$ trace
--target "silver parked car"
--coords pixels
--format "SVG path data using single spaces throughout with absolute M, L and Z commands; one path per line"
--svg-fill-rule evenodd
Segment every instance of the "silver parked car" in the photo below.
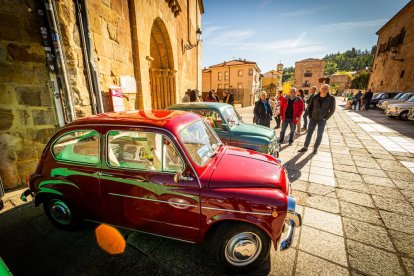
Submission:
M 377 102 L 377 107 L 381 109 L 383 109 L 382 106 L 383 103 L 388 100 L 396 100 L 402 97 L 405 93 L 398 93 L 398 94 L 391 98 L 387 99 L 383 99 L 379 100 L 378 104 Z
M 414 121 L 414 107 L 413 107 L 409 110 L 408 114 L 407 119 L 408 117 L 408 120 Z
M 408 100 L 413 96 L 414 96 L 414 92 L 408 92 L 410 93 L 406 93 L 399 98 L 397 99 L 393 99 L 387 100 L 383 102 L 380 108 L 384 110 L 385 111 L 387 110 L 387 106 L 391 104 L 394 104 L 404 102 Z
M 398 117 L 402 120 L 408 120 L 408 114 L 410 110 L 410 109 L 414 107 L 414 96 L 412 96 L 408 101 L 399 103 L 395 103 L 391 104 L 388 106 L 385 114 L 390 117 Z

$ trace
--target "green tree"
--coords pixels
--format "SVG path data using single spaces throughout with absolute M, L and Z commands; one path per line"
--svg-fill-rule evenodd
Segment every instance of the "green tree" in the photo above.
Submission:
M 357 71 L 363 69 L 367 67 L 372 67 L 373 60 L 376 52 L 376 46 L 372 46 L 371 50 L 366 49 L 364 50 L 352 48 L 353 49 L 343 52 L 344 53 L 329 54 L 324 57 L 326 61 L 325 75 L 327 73 L 333 72 L 336 63 L 336 69 L 342 71 Z
M 290 81 L 294 79 L 294 74 L 295 68 L 293 67 L 286 67 L 283 69 L 282 82 Z
M 354 89 L 363 89 L 367 88 L 369 80 L 370 73 L 368 71 L 364 70 L 363 70 L 354 75 L 354 76 L 351 81 L 351 88 Z
M 326 75 L 330 75 L 336 73 L 337 69 L 337 65 L 335 61 L 328 60 L 325 64 L 324 69 L 324 74 Z

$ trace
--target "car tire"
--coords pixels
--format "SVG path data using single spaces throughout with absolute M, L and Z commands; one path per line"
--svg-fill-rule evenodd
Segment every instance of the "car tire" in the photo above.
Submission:
M 213 257 L 214 255 L 217 261 L 224 271 L 231 273 L 247 272 L 257 269 L 266 261 L 269 256 L 271 241 L 268 235 L 254 225 L 243 223 L 227 223 L 219 227 L 213 236 L 211 248 Z M 240 251 L 242 248 L 246 248 L 242 251 L 246 254 L 242 255 Z M 238 252 L 236 247 L 240 247 Z
M 369 109 L 375 109 L 376 107 L 376 105 L 374 104 L 370 104 L 369 107 Z
M 407 119 L 408 121 L 408 111 L 404 111 L 400 113 L 398 117 L 402 120 L 406 121 Z
M 79 225 L 80 221 L 72 205 L 65 200 L 61 198 L 55 197 L 57 198 L 48 198 L 43 202 L 43 206 L 45 213 L 51 222 L 56 226 L 64 230 L 75 230 Z

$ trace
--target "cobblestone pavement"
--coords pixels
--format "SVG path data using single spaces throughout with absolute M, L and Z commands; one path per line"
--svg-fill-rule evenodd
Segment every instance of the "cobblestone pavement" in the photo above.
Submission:
M 270 259 L 256 275 L 366 275 L 414 275 L 414 123 L 390 119 L 378 111 L 345 111 L 339 106 L 337 112 L 328 122 L 323 141 L 317 155 L 311 154 L 311 150 L 305 153 L 297 153 L 298 149 L 302 147 L 305 137 L 304 133 L 296 139 L 292 146 L 282 145 L 281 158 L 292 183 L 293 192 L 299 204 L 299 210 L 303 216 L 303 226 L 296 231 L 293 248 L 279 254 L 272 249 Z M 216 265 L 206 254 L 202 246 L 196 246 L 128 231 L 121 230 L 128 243 L 126 252 L 119 256 L 108 256 L 97 246 L 94 234 L 95 225 L 88 224 L 78 232 L 66 232 L 55 229 L 47 220 L 41 209 L 28 204 L 18 208 L 11 208 L 20 203 L 12 197 L 0 215 L 0 254 L 15 275 L 28 274 L 94 274 L 187 275 L 221 275 Z M 252 107 L 238 109 L 246 122 L 252 122 Z

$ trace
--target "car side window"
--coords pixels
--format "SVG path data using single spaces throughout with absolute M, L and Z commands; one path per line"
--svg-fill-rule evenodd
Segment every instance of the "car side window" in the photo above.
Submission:
M 107 137 L 108 141 L 107 158 L 108 164 L 112 167 L 117 168 L 134 169 L 152 171 L 162 171 L 175 172 L 183 168 L 183 163 L 180 156 L 173 145 L 170 140 L 161 134 L 151 132 L 137 131 L 122 131 L 114 130 L 109 132 Z
M 209 125 L 214 128 L 221 128 L 221 126 L 223 123 L 222 117 L 220 115 L 217 111 L 211 110 L 192 110 L 192 112 L 193 112 L 202 116 L 203 116 Z
M 73 131 L 65 134 L 61 136 L 53 143 L 52 148 L 53 157 L 59 161 L 64 161 L 76 163 L 95 164 L 99 163 L 99 135 L 97 131 L 91 130 L 83 130 L 81 131 Z

